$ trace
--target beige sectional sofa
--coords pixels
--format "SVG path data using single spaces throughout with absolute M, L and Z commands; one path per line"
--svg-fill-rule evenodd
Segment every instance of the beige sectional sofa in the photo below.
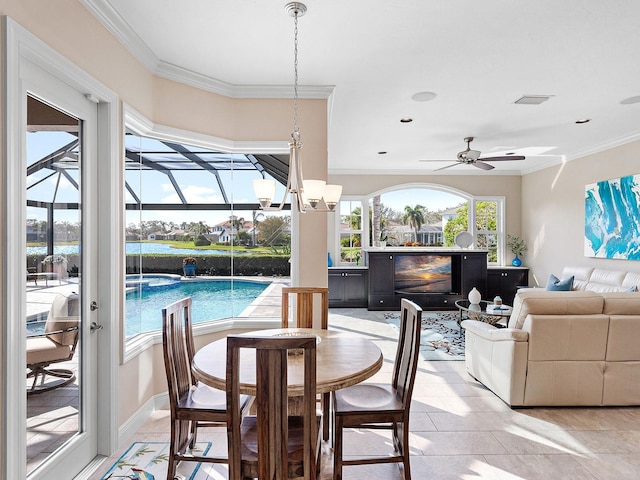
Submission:
M 634 289 L 639 291 L 640 287 L 640 273 L 623 271 L 618 271 L 586 267 L 564 267 L 562 274 L 562 279 L 574 276 L 573 290 L 585 290 L 597 292 L 626 292 Z
M 512 407 L 527 406 L 577 406 L 640 405 L 640 293 L 620 292 L 608 292 L 600 293 L 587 290 L 563 292 L 550 292 L 543 289 L 525 289 L 517 293 L 507 328 L 498 328 L 483 322 L 468 320 L 462 322 L 465 332 L 465 358 L 467 371 Z

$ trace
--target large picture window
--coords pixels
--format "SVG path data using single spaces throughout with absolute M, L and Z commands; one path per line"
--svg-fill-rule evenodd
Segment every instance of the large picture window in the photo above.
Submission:
M 273 312 L 264 302 L 274 281 L 290 276 L 291 228 L 289 211 L 265 212 L 260 210 L 252 191 L 252 180 L 267 177 L 286 181 L 287 159 L 272 155 L 232 154 L 192 145 L 140 135 L 130 129 L 125 137 L 124 173 L 125 191 L 126 272 L 125 335 L 127 340 L 161 329 L 161 308 L 187 296 L 193 297 L 193 324 L 230 318 L 272 316 Z
M 355 220 L 361 221 L 368 234 L 360 237 L 365 247 L 401 246 L 440 247 L 458 248 L 455 242 L 456 234 L 465 231 L 472 233 L 474 241 L 470 248 L 488 249 L 488 264 L 502 264 L 504 255 L 504 197 L 475 197 L 462 192 L 435 185 L 415 186 L 403 186 L 374 194 L 364 203 L 365 209 L 364 214 L 359 208 L 360 203 L 344 205 L 345 211 L 341 211 L 342 219 L 339 240 L 343 252 L 347 243 L 346 238 L 352 233 L 346 231 L 349 224 L 343 219 L 348 218 L 354 220 L 350 225 L 360 225 Z

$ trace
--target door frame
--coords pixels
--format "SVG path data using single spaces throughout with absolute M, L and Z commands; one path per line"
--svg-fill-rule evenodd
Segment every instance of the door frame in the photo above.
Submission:
M 98 247 L 97 256 L 97 322 L 104 326 L 97 339 L 97 406 L 99 414 L 97 428 L 97 456 L 109 456 L 118 447 L 118 338 L 119 332 L 117 319 L 123 310 L 120 280 L 123 276 L 121 209 L 122 202 L 121 171 L 118 152 L 118 98 L 112 91 L 68 60 L 10 18 L 3 16 L 3 66 L 2 91 L 3 114 L 1 182 L 0 189 L 3 223 L 0 228 L 6 232 L 24 232 L 26 222 L 24 210 L 26 173 L 24 168 L 26 119 L 26 92 L 22 77 L 21 67 L 26 61 L 47 71 L 58 80 L 70 86 L 97 104 L 98 132 L 96 172 L 98 181 L 97 201 L 100 206 L 97 222 Z M 4 235 L 6 242 L 1 245 L 2 287 L 1 307 L 2 367 L 0 374 L 2 429 L 0 440 L 0 478 L 26 478 L 26 387 L 25 368 L 26 354 L 25 343 L 26 333 L 19 318 L 25 318 L 25 282 L 24 268 L 25 248 L 23 235 Z

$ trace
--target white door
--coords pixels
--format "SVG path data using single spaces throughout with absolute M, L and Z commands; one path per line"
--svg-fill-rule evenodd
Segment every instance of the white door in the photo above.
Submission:
M 86 96 L 32 64 L 24 62 L 22 74 L 26 96 L 27 120 L 25 140 L 25 191 L 26 257 L 29 270 L 26 276 L 24 309 L 27 335 L 41 334 L 51 318 L 57 318 L 51 305 L 63 298 L 73 298 L 74 304 L 62 305 L 64 315 L 78 319 L 77 342 L 70 360 L 49 365 L 35 378 L 26 378 L 26 445 L 27 449 L 26 472 L 29 479 L 71 479 L 97 455 L 98 435 L 97 408 L 97 339 L 100 332 L 96 310 L 97 290 L 97 104 L 88 100 Z M 33 358 L 28 351 L 31 339 L 26 337 L 27 359 Z M 62 377 L 46 374 L 47 370 Z

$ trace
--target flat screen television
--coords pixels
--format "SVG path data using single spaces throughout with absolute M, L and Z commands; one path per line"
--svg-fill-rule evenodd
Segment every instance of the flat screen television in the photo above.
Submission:
M 397 254 L 394 258 L 394 289 L 396 293 L 414 294 L 425 293 L 449 293 L 453 291 L 452 278 L 452 257 L 448 255 L 429 254 L 419 255 L 412 254 L 408 255 Z

